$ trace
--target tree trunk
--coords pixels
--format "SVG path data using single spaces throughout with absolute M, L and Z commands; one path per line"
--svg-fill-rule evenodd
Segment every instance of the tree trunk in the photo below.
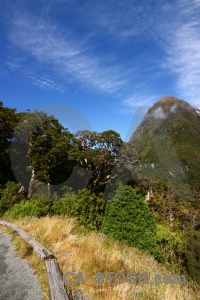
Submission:
M 35 184 L 36 179 L 34 170 L 32 166 L 31 167 L 31 171 L 32 169 L 31 174 L 31 178 L 29 183 L 28 198 L 30 199 L 31 198 L 33 193 L 33 189 Z
M 47 190 L 49 196 L 51 192 L 51 185 L 48 181 L 47 186 Z

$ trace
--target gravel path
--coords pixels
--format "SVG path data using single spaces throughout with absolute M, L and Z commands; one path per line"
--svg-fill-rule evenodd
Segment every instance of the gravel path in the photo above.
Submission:
M 42 300 L 42 296 L 40 288 L 39 281 L 37 276 L 33 274 L 33 271 L 26 260 L 20 259 L 17 254 L 14 250 L 13 244 L 11 242 L 11 237 L 7 234 L 0 232 L 0 300 Z

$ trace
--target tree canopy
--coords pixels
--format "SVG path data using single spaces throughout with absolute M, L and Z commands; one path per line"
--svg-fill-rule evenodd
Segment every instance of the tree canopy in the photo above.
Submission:
M 13 109 L 6 107 L 5 108 L 3 104 L 0 100 L 0 184 L 4 184 L 9 180 L 14 180 L 14 176 L 12 170 L 10 159 L 10 148 L 12 137 L 14 130 L 15 126 L 16 126 L 19 119 L 19 117 L 16 112 L 16 109 Z

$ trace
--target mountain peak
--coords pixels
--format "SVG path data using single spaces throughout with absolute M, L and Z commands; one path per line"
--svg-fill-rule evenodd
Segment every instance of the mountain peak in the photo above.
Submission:
M 167 95 L 163 97 L 156 102 L 152 107 L 152 109 L 159 107 L 161 107 L 165 110 L 169 110 L 171 107 L 177 105 L 175 106 L 180 106 L 186 108 L 192 108 L 192 106 L 188 103 L 183 100 L 178 99 L 174 97 Z
M 156 102 L 154 104 L 148 111 L 146 117 L 150 117 L 156 115 L 161 115 L 166 116 L 170 114 L 172 113 L 173 114 L 179 112 L 181 111 L 179 110 L 186 111 L 191 111 L 189 112 L 196 116 L 197 116 L 197 112 L 193 106 L 183 100 L 178 99 L 174 97 L 167 95 L 163 97 Z

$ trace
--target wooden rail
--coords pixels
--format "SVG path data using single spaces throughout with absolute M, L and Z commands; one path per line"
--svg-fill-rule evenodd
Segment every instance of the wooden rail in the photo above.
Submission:
M 69 299 L 66 293 L 62 279 L 57 262 L 52 253 L 35 240 L 33 238 L 17 225 L 11 223 L 6 221 L 0 220 L 0 225 L 2 225 L 7 227 L 15 231 L 33 247 L 33 251 L 38 255 L 40 259 L 45 260 L 48 276 L 50 295 L 51 300 L 69 300 Z

